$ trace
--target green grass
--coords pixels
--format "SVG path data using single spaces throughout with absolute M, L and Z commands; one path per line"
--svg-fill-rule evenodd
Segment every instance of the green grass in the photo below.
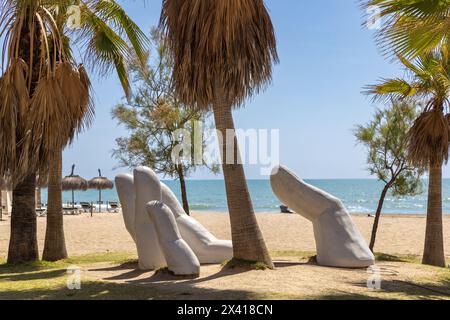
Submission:
M 66 267 L 70 265 L 84 265 L 98 263 L 110 263 L 119 264 L 136 261 L 136 255 L 129 253 L 119 253 L 115 252 L 113 253 L 109 253 L 91 254 L 78 256 L 74 256 L 67 259 L 61 260 L 56 262 L 38 261 L 26 263 L 16 264 L 6 264 L 5 260 L 0 259 L 0 275 L 3 271 L 16 272 L 21 272 L 21 271 L 45 269 L 60 268 Z
M 420 263 L 422 258 L 416 255 L 392 255 L 381 253 L 375 253 L 375 256 L 377 261 L 386 262 L 394 262 L 415 263 Z
M 14 265 L 4 263 L 4 261 L 0 261 L 0 299 L 162 299 L 172 297 L 173 295 L 164 294 L 155 290 L 141 286 L 128 286 L 110 282 L 92 281 L 82 279 L 82 290 L 69 290 L 66 283 L 67 279 L 67 268 L 73 265 L 81 267 L 88 265 L 93 265 L 103 263 L 118 265 L 136 262 L 135 255 L 128 253 L 105 253 L 103 254 L 93 254 L 78 256 L 56 262 L 51 262 L 39 261 Z
M 376 261 L 383 262 L 396 262 L 409 263 L 420 264 L 422 257 L 417 255 L 393 255 L 382 253 L 375 252 L 374 256 L 375 254 Z M 295 257 L 301 259 L 306 259 L 312 262 L 314 262 L 317 253 L 310 251 L 275 251 L 271 252 L 271 256 L 276 259 L 276 258 L 291 257 Z M 450 261 L 447 262 L 449 265 Z
M 230 260 L 223 263 L 222 265 L 224 269 L 232 269 L 230 270 L 236 269 L 257 270 L 266 270 L 271 269 L 267 264 L 260 262 L 249 261 L 238 259 L 234 259 L 234 258 Z

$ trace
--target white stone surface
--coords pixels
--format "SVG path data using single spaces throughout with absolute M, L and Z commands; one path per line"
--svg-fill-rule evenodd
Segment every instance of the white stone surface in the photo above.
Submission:
M 179 231 L 175 217 L 168 206 L 159 201 L 153 201 L 146 204 L 147 212 L 154 224 L 156 229 L 160 245 L 166 261 L 169 270 L 176 275 L 190 276 L 192 275 L 200 275 L 200 263 L 197 257 L 188 244 L 183 240 Z
M 317 188 L 306 183 L 285 167 L 281 166 L 274 169 L 271 178 L 271 183 L 273 191 L 280 201 L 313 223 L 317 252 L 317 260 L 318 264 L 324 266 L 354 268 L 361 268 L 370 266 L 375 263 L 375 259 L 367 244 L 354 223 L 351 217 L 339 199 Z
M 115 179 L 115 183 L 122 209 L 122 213 L 126 229 L 129 233 L 136 243 L 135 230 L 135 200 L 134 179 L 132 175 L 128 174 L 118 174 Z
M 221 263 L 232 258 L 233 252 L 232 242 L 228 240 L 219 240 L 213 235 L 202 225 L 195 219 L 187 215 L 170 188 L 161 182 L 162 202 L 170 208 L 176 219 L 182 238 L 185 240 L 195 253 L 202 264 L 212 264 Z
M 149 218 L 146 209 L 146 205 L 152 201 L 161 201 L 161 189 L 158 177 L 151 169 L 144 167 L 139 167 L 134 170 L 135 204 L 135 234 L 139 263 L 139 268 L 142 270 L 154 270 L 166 266 L 166 262 L 163 254 L 161 250 L 157 234 L 153 223 Z

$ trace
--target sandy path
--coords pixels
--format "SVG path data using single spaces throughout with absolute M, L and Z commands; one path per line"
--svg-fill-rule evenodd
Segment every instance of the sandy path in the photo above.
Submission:
M 135 246 L 125 229 L 120 214 L 95 214 L 93 218 L 86 215 L 65 217 L 65 230 L 67 247 L 70 255 L 79 255 L 89 253 L 114 252 L 135 252 Z M 268 246 L 271 251 L 314 251 L 315 249 L 312 227 L 308 221 L 297 215 L 265 214 L 258 214 L 259 221 Z M 412 216 L 384 216 L 381 221 L 376 251 L 391 254 L 409 254 L 418 255 L 422 254 L 425 228 L 425 218 Z M 221 238 L 230 238 L 230 233 L 228 215 L 221 213 L 196 213 L 193 215 L 213 233 Z M 0 222 L 0 257 L 4 258 L 7 252 L 9 237 L 9 216 L 6 221 Z M 364 236 L 368 239 L 374 219 L 364 216 L 355 216 L 354 219 Z M 446 256 L 450 257 L 450 216 L 444 218 Z M 39 246 L 42 251 L 45 232 L 45 218 L 38 218 L 38 232 Z

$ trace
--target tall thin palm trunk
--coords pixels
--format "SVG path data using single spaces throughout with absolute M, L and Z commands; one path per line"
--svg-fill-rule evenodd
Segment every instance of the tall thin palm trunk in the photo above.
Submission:
M 179 178 L 180 184 L 181 193 L 183 206 L 184 211 L 189 215 L 190 215 L 190 210 L 188 201 L 186 185 L 183 167 L 180 163 L 178 166 L 177 164 L 177 170 Z
M 28 176 L 13 189 L 13 198 L 11 218 L 11 232 L 7 263 L 17 263 L 33 261 L 39 259 L 37 237 L 37 221 L 35 209 L 35 200 L 36 174 L 33 173 Z
M 237 160 L 239 157 L 239 150 L 237 138 L 234 134 L 230 140 L 227 136 L 227 130 L 235 131 L 234 123 L 231 111 L 232 107 L 224 98 L 223 90 L 216 90 L 216 96 L 213 108 L 216 126 L 222 136 L 220 140 L 222 155 L 222 165 L 225 182 L 227 197 L 231 226 L 234 257 L 236 259 L 255 262 L 262 262 L 266 264 L 271 268 L 274 267 L 267 248 L 262 234 L 258 225 L 248 189 L 243 166 Z M 227 154 L 232 154 L 234 159 L 227 159 Z
M 442 165 L 430 166 L 429 181 L 428 203 L 427 216 L 426 230 L 424 251 L 422 264 L 432 265 L 434 266 L 445 267 L 445 260 L 443 236 L 443 223 L 442 200 Z
M 52 159 L 49 168 L 48 196 L 47 219 L 45 242 L 43 254 L 43 260 L 50 261 L 56 261 L 67 258 L 67 252 L 65 242 L 63 223 L 62 194 L 62 187 L 61 183 L 62 179 L 62 150 L 56 150 L 52 156 Z

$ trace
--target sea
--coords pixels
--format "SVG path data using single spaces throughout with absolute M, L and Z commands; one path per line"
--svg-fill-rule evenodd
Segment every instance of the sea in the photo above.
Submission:
M 351 213 L 371 214 L 375 212 L 383 185 L 382 183 L 376 180 L 364 179 L 347 180 L 306 180 L 307 182 L 340 198 Z M 206 211 L 227 212 L 225 187 L 223 180 L 187 180 L 187 186 L 188 198 L 191 210 L 198 211 Z M 394 197 L 391 193 L 386 197 L 382 213 L 391 214 L 425 214 L 427 206 L 427 181 L 423 181 L 423 193 L 415 196 L 401 197 Z M 268 180 L 249 180 L 248 185 L 256 212 L 280 212 L 280 202 L 273 193 Z M 83 191 L 75 191 L 75 202 L 98 202 L 98 191 L 94 190 Z M 450 214 L 450 179 L 443 181 L 443 209 L 445 213 Z M 117 191 L 114 189 L 102 191 L 102 200 L 107 201 L 118 201 Z M 179 181 L 164 181 L 174 192 L 181 200 Z M 63 192 L 63 201 L 70 202 L 72 196 L 71 192 Z M 47 203 L 47 189 L 42 189 L 42 202 Z

